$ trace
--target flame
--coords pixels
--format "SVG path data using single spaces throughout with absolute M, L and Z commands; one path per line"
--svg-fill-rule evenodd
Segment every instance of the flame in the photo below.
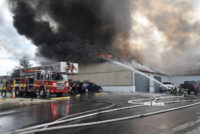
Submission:
M 112 54 L 109 54 L 108 53 L 107 58 L 111 59 L 112 58 Z
M 103 53 L 99 55 L 99 57 L 105 59 L 106 58 L 111 59 L 113 57 L 112 54 L 108 53 L 110 54 L 105 54 Z
M 99 57 L 105 59 L 106 57 L 106 55 L 104 54 L 100 54 Z

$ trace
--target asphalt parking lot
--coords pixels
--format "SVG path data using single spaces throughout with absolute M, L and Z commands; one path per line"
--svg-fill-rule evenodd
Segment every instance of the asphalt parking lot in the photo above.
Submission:
M 128 103 L 129 100 L 148 99 L 152 99 L 161 94 L 144 94 L 122 93 L 97 93 L 95 94 L 89 94 L 75 95 L 68 98 L 60 98 L 55 102 L 45 104 L 29 106 L 15 108 L 8 110 L 1 111 L 0 118 L 0 133 L 3 133 L 45 123 L 52 122 L 57 120 L 63 117 L 69 116 L 74 114 L 86 111 L 107 107 L 114 103 L 114 107 L 109 107 L 109 110 L 114 109 L 125 107 L 134 106 Z M 114 133 L 119 134 L 123 133 L 130 134 L 134 133 L 145 134 L 153 134 L 157 133 L 162 134 L 183 134 L 181 133 L 193 134 L 200 133 L 200 110 L 199 112 L 200 105 L 195 106 L 175 111 L 145 117 L 114 122 L 104 124 L 72 128 L 53 130 L 45 132 L 40 132 L 38 133 L 59 134 L 70 133 L 74 134 L 81 133 L 85 133 L 89 134 L 96 133 L 100 134 L 105 133 Z M 180 103 L 165 104 L 165 106 L 145 106 L 104 113 L 83 118 L 74 120 L 69 122 L 49 126 L 49 128 L 83 123 L 87 123 L 101 121 L 142 114 L 158 111 L 171 108 L 183 106 L 194 103 L 195 102 L 182 102 Z M 186 98 L 182 97 L 176 97 L 171 100 L 175 101 L 181 101 L 185 100 L 198 99 L 199 97 L 186 96 Z M 99 111 L 104 111 L 108 109 L 103 109 Z M 83 115 L 97 112 L 95 111 Z M 168 100 L 163 100 L 163 102 L 170 101 Z M 74 117 L 80 117 L 81 115 L 78 115 Z

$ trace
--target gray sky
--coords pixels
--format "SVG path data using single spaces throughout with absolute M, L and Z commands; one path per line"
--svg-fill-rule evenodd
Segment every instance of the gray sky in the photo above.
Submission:
M 18 34 L 12 23 L 13 19 L 12 18 L 12 14 L 9 10 L 8 5 L 8 0 L 0 0 L 0 24 L 0 58 L 20 58 L 24 56 L 26 56 L 30 58 L 31 59 L 33 59 L 36 51 L 36 47 L 31 43 L 31 41 L 26 39 L 25 37 Z M 0 75 L 5 75 L 10 71 L 17 65 L 18 65 L 18 60 L 10 59 L 0 59 Z M 32 61 L 33 62 L 31 62 L 34 66 L 36 63 Z
M 137 1 L 131 0 L 133 1 L 132 22 L 131 32 L 129 42 L 130 48 L 133 53 L 138 53 L 143 58 L 142 60 L 143 64 L 152 67 L 160 69 L 164 69 L 168 71 L 179 71 L 182 67 L 192 69 L 196 69 L 200 68 L 200 24 L 200 0 L 135 0 Z M 37 51 L 37 47 L 34 46 L 31 41 L 26 39 L 26 37 L 19 35 L 13 25 L 12 13 L 9 11 L 8 4 L 8 0 L 0 0 L 0 50 L 0 58 L 20 58 L 26 56 L 31 59 L 35 59 L 35 54 Z M 10 71 L 18 64 L 18 60 L 4 59 L 0 59 L 0 75 L 6 75 L 8 71 Z M 32 61 L 32 65 L 37 65 L 37 62 Z

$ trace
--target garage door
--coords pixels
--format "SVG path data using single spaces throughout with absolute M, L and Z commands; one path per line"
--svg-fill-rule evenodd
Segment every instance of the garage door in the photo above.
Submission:
M 135 74 L 135 84 L 136 92 L 149 92 L 149 79 L 144 76 L 139 74 Z
M 155 82 L 154 83 L 154 88 L 156 93 L 159 93 L 160 91 L 160 84 L 159 84 Z M 159 80 L 157 81 L 161 82 L 161 77 L 158 76 L 154 76 L 154 79 Z

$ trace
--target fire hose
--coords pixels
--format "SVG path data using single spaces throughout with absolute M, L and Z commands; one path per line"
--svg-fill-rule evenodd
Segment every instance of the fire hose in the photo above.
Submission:
M 53 122 L 39 125 L 23 129 L 21 129 L 14 131 L 6 133 L 7 134 L 20 133 L 20 134 L 24 132 L 25 131 L 30 132 L 26 130 L 30 130 L 31 131 L 33 129 L 44 128 L 42 127 L 47 128 L 49 126 L 59 124 L 68 122 L 73 121 L 80 119 L 83 119 L 84 118 L 93 116 L 101 114 L 106 113 L 117 111 L 128 109 L 142 107 L 146 107 L 143 105 L 134 105 L 132 106 L 125 107 L 112 109 L 109 110 L 101 111 L 93 113 L 80 116 L 72 118 L 67 119 L 66 118 L 70 117 L 68 116 L 69 117 L 64 117 L 66 120 L 60 120 L 60 119 Z M 71 117 L 76 115 L 80 115 L 82 113 L 79 113 L 75 114 L 70 116 Z M 83 113 L 87 113 L 90 111 L 85 111 L 87 112 L 81 112 Z M 63 119 L 62 117 L 61 119 Z
M 169 112 L 177 110 L 194 106 L 200 104 L 200 102 L 196 102 L 198 103 L 195 103 L 183 106 L 172 108 L 167 109 L 154 112 L 142 114 L 130 116 L 118 118 L 106 120 L 94 122 L 85 123 L 69 125 L 60 126 L 47 128 L 46 127 L 49 126 L 62 123 L 76 120 L 92 116 L 100 114 L 105 113 L 116 111 L 117 111 L 134 108 L 140 107 L 144 107 L 146 105 L 137 105 L 126 107 L 119 108 L 108 110 L 98 112 L 89 114 L 76 117 L 64 120 L 57 120 L 54 122 L 44 124 L 28 128 L 22 129 L 8 133 L 6 134 L 17 133 L 26 134 L 31 133 L 40 132 L 56 130 L 61 129 L 71 128 L 78 127 L 82 127 L 96 125 L 100 124 L 109 123 L 113 122 L 126 120 L 139 118 L 154 115 Z M 174 103 L 187 102 L 191 102 L 200 101 L 198 100 L 183 100 L 181 101 L 174 101 L 166 102 L 166 104 Z M 40 127 L 44 127 L 46 128 L 39 129 L 35 129 L 38 128 L 42 128 Z M 73 115 L 79 115 L 82 113 L 78 113 L 78 114 Z M 149 99 L 143 99 L 146 100 L 151 100 Z M 81 112 L 84 113 L 86 113 L 85 112 Z M 63 118 L 64 119 L 67 117 Z M 155 98 L 154 100 L 156 100 Z M 90 111 L 92 111 L 91 109 Z M 85 111 L 87 112 L 89 111 Z
M 51 125 L 58 124 L 71 121 L 79 119 L 77 118 L 70 118 L 78 115 L 80 115 L 85 114 L 98 111 L 106 109 L 108 109 L 115 106 L 114 104 L 109 102 L 95 101 L 91 100 L 88 100 L 84 102 L 94 102 L 100 103 L 111 104 L 108 106 L 96 109 L 86 111 L 78 113 L 63 117 L 64 118 L 58 118 L 60 119 L 56 120 L 53 122 L 43 124 L 30 127 L 29 127 L 22 129 L 17 130 L 6 133 L 7 134 L 19 133 L 25 131 L 35 129 L 46 127 Z M 80 116 L 79 118 L 81 119 L 81 118 Z M 83 118 L 85 117 L 82 117 L 82 119 Z M 68 120 L 63 120 L 66 119 Z M 83 102 L 85 101 L 81 101 Z
M 112 119 L 100 121 L 94 122 L 84 123 L 69 125 L 60 126 L 48 128 L 46 128 L 35 130 L 31 130 L 27 132 L 23 132 L 20 134 L 25 134 L 38 132 L 53 131 L 51 130 L 65 129 L 70 128 L 83 127 L 97 125 L 108 123 L 119 121 L 121 121 L 133 119 L 145 117 L 153 115 L 160 114 L 173 111 L 182 109 L 190 107 L 197 105 L 199 105 L 200 103 L 200 102 L 196 102 L 198 103 L 195 103 L 183 106 L 167 109 L 154 112 L 153 112 L 142 114 L 130 116 L 119 118 Z

